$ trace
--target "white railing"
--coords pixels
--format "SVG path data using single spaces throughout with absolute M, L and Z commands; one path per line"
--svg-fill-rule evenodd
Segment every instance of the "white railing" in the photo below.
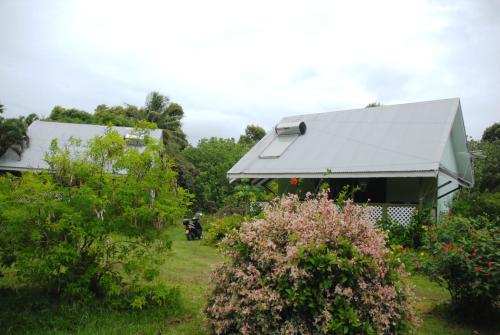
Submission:
M 396 204 L 367 204 L 372 210 L 370 214 L 370 218 L 371 222 L 375 224 L 379 220 L 385 217 L 387 217 L 403 225 L 409 224 L 418 206 L 413 204 L 408 205 Z

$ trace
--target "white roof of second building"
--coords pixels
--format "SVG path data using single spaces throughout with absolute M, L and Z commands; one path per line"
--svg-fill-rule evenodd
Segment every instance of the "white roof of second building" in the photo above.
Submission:
M 455 117 L 460 108 L 459 98 L 448 99 L 341 111 L 334 112 L 286 117 L 281 122 L 305 122 L 307 129 L 305 134 L 297 137 L 279 157 L 271 158 L 265 155 L 278 136 L 274 131 L 269 133 L 246 154 L 228 173 L 229 179 L 248 178 L 307 177 L 312 178 L 326 176 L 335 177 L 434 176 L 439 168 L 441 157 Z
M 52 140 L 56 139 L 60 147 L 67 145 L 71 137 L 80 139 L 83 145 L 89 140 L 95 137 L 104 135 L 108 126 L 95 125 L 66 123 L 41 121 L 35 121 L 29 127 L 27 133 L 30 140 L 28 147 L 24 149 L 21 158 L 10 149 L 0 158 L 0 170 L 14 170 L 47 169 L 48 165 L 45 161 L 45 155 L 49 150 Z M 133 128 L 125 127 L 111 127 L 123 136 L 131 132 Z M 153 130 L 150 134 L 151 137 L 161 141 L 162 135 L 162 130 Z

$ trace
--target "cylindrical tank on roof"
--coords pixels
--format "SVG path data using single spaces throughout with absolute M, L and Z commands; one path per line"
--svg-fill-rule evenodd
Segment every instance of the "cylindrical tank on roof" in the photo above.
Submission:
M 296 121 L 292 122 L 284 122 L 280 123 L 275 126 L 275 131 L 278 136 L 285 135 L 301 135 L 305 134 L 307 128 L 305 122 L 301 121 Z

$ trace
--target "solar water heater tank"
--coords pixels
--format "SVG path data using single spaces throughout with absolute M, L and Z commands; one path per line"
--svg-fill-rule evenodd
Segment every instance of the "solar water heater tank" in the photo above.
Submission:
M 307 128 L 305 122 L 301 121 L 296 121 L 292 122 L 282 122 L 276 125 L 275 127 L 275 131 L 278 136 L 289 135 L 301 135 L 305 134 Z

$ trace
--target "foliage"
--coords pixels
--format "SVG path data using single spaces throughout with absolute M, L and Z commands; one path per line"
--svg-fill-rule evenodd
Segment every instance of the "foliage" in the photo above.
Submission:
M 452 304 L 461 311 L 469 315 L 482 316 L 487 315 L 491 312 L 500 308 L 500 238 L 499 221 L 491 222 L 484 218 L 467 218 L 460 216 L 449 216 L 444 218 L 440 224 L 435 226 L 429 234 L 428 245 L 429 253 L 432 258 L 427 266 L 427 270 L 433 279 L 443 285 L 449 290 L 452 300 Z
M 245 130 L 245 134 L 240 136 L 238 143 L 244 145 L 248 145 L 252 146 L 253 145 L 259 141 L 266 135 L 266 131 L 261 127 L 256 125 L 248 125 Z
M 214 216 L 208 223 L 207 228 L 207 232 L 205 240 L 208 244 L 215 245 L 218 243 L 229 233 L 240 228 L 241 224 L 245 219 L 245 217 L 237 214 L 231 214 L 233 215 L 220 216 L 222 217 Z
M 342 208 L 327 199 L 326 193 L 301 203 L 296 195 L 278 200 L 265 209 L 263 220 L 242 223 L 240 230 L 229 235 L 222 243 L 228 261 L 217 268 L 212 278 L 212 286 L 205 311 L 211 332 L 219 334 L 241 333 L 246 334 L 314 334 L 323 333 L 390 334 L 408 332 L 414 319 L 410 303 L 410 291 L 400 280 L 404 274 L 401 264 L 385 247 L 384 234 L 371 226 L 366 209 L 354 205 L 348 200 Z
M 387 216 L 377 221 L 376 226 L 385 232 L 387 236 L 387 241 L 388 245 L 393 246 L 403 246 L 405 241 L 405 232 L 406 234 L 405 226 Z
M 483 140 L 479 142 L 475 141 L 470 141 L 469 144 L 470 149 L 474 152 L 479 152 L 479 157 L 474 160 L 474 173 L 475 183 L 474 190 L 482 192 L 500 192 L 500 141 L 495 141 L 491 142 Z
M 372 102 L 366 105 L 365 108 L 380 107 L 381 105 L 381 103 L 376 101 L 374 102 Z
M 133 127 L 140 118 L 140 110 L 135 106 L 131 105 L 119 106 L 115 106 L 109 107 L 105 104 L 101 104 L 96 107 L 93 117 L 92 123 L 104 125 L 124 126 L 129 127 Z
M 247 147 L 238 144 L 232 139 L 214 138 L 200 140 L 197 147 L 188 146 L 183 152 L 185 159 L 196 167 L 197 173 L 194 179 L 193 191 L 194 191 L 197 207 L 206 211 L 210 211 L 224 206 L 226 199 L 232 192 L 233 188 L 229 183 L 226 173 L 247 151 Z
M 145 120 L 158 124 L 158 128 L 163 129 L 164 133 L 164 140 L 167 147 L 175 147 L 176 150 L 183 150 L 187 145 L 187 140 L 185 135 L 181 128 L 181 119 L 183 118 L 184 114 L 182 107 L 176 103 L 171 103 L 169 97 L 161 94 L 158 92 L 152 92 L 147 96 L 144 110 Z
M 500 192 L 491 193 L 487 192 L 481 192 L 473 190 L 461 190 L 455 197 L 451 205 L 450 211 L 455 215 L 459 215 L 470 218 L 485 217 L 492 221 L 500 222 Z
M 500 141 L 500 123 L 495 123 L 489 127 L 484 130 L 482 137 L 482 141 L 489 142 L 493 142 Z
M 262 209 L 262 204 L 272 200 L 274 196 L 274 194 L 259 186 L 252 185 L 248 179 L 244 179 L 234 183 L 233 193 L 226 198 L 225 204 L 225 208 L 238 209 L 245 215 L 255 216 L 261 213 Z
M 65 122 L 70 123 L 91 124 L 95 123 L 93 115 L 87 112 L 83 111 L 73 108 L 68 109 L 61 106 L 55 106 L 52 110 L 47 120 L 52 121 Z
M 181 121 L 184 115 L 184 113 L 181 105 L 170 101 L 169 97 L 156 92 L 152 92 L 146 97 L 145 107 L 138 107 L 133 105 L 127 104 L 123 106 L 108 106 L 104 104 L 98 105 L 93 114 L 75 109 L 67 109 L 60 106 L 55 106 L 47 120 L 72 123 L 80 123 L 132 127 L 137 126 L 140 121 L 147 121 L 155 124 L 157 128 L 162 129 L 165 148 L 174 161 L 174 168 L 178 175 L 178 181 L 181 186 L 192 190 L 194 181 L 194 166 L 185 159 L 180 153 L 187 145 L 187 139 L 186 135 L 183 131 Z
M 29 138 L 27 135 L 28 126 L 34 121 L 38 119 L 37 114 L 31 114 L 27 117 L 11 118 L 4 119 L 1 115 L 4 110 L 4 106 L 0 104 L 0 158 L 9 149 L 13 150 L 17 155 L 21 157 L 23 149 L 29 142 Z
M 190 196 L 182 189 L 177 187 L 171 160 L 162 153 L 162 146 L 146 136 L 146 149 L 141 152 L 128 146 L 118 132 L 108 129 L 106 135 L 92 139 L 85 148 L 77 139 L 71 140 L 72 150 L 59 147 L 54 140 L 46 159 L 50 167 L 48 173 L 24 173 L 20 178 L 9 175 L 0 177 L 0 263 L 5 271 L 14 272 L 19 285 L 27 289 L 38 288 L 54 295 L 84 300 L 102 296 L 124 300 L 135 308 L 143 308 L 146 302 L 162 304 L 169 294 L 167 289 L 145 290 L 144 283 L 151 283 L 158 274 L 158 267 L 171 243 L 161 234 L 161 228 L 183 216 L 189 203 Z M 148 132 L 144 129 L 137 131 Z
M 430 208 L 423 207 L 416 210 L 409 223 L 405 225 L 401 224 L 398 222 L 387 217 L 383 218 L 377 222 L 377 226 L 386 232 L 389 245 L 396 246 L 400 246 L 407 248 L 417 249 L 423 246 L 424 242 L 424 237 L 427 231 L 433 224 L 432 213 Z

